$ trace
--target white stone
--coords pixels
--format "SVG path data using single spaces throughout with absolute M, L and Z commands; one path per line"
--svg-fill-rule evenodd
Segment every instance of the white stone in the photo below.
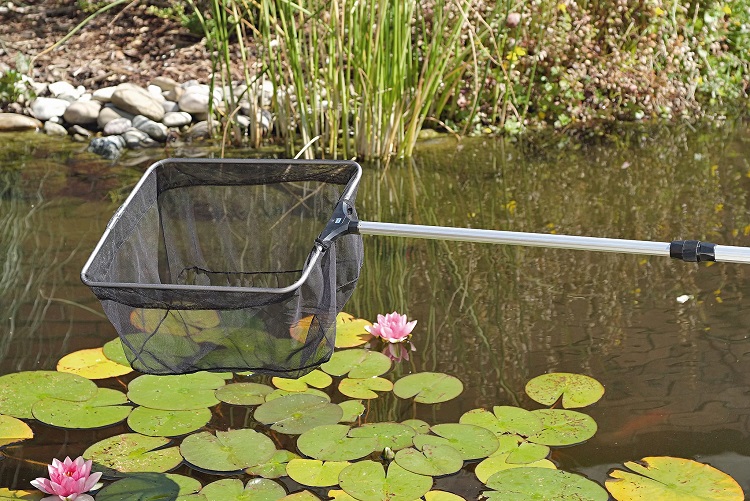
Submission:
M 149 85 L 148 87 L 147 85 L 147 90 L 154 98 L 163 103 L 165 101 L 165 97 L 163 96 L 161 88 L 157 86 L 153 85 Z
M 109 86 L 98 89 L 93 92 L 93 99 L 99 101 L 103 103 L 110 103 L 112 95 L 115 91 L 117 87 L 115 86 Z
M 119 108 L 135 115 L 143 115 L 153 120 L 159 120 L 164 116 L 165 112 L 160 101 L 146 90 L 138 87 L 123 87 L 122 85 L 112 94 L 111 102 Z
M 163 124 L 168 127 L 181 127 L 190 124 L 192 121 L 192 117 L 189 113 L 185 112 L 167 112 L 162 119 Z
M 97 123 L 99 127 L 103 129 L 109 121 L 123 117 L 132 120 L 136 116 L 118 108 L 112 104 L 108 103 L 101 109 L 97 119 Z
M 179 106 L 176 102 L 167 100 L 166 100 L 161 104 L 164 109 L 166 113 L 174 112 L 178 112 L 179 110 Z
M 76 92 L 76 88 L 71 84 L 67 82 L 63 81 L 60 81 L 49 84 L 48 88 L 49 92 L 55 97 L 58 97 L 64 95 L 74 95 Z
M 96 123 L 101 109 L 101 103 L 97 101 L 77 101 L 69 105 L 63 116 L 64 120 L 71 124 L 84 125 Z
M 179 87 L 179 83 L 172 79 L 168 77 L 162 76 L 158 76 L 151 81 L 151 85 L 157 86 L 163 91 L 169 91 L 175 88 Z
M 149 135 L 154 140 L 162 142 L 166 140 L 168 129 L 164 124 L 156 122 L 142 115 L 137 115 L 132 121 L 133 127 Z
M 46 121 L 54 117 L 61 117 L 70 104 L 68 101 L 62 99 L 56 98 L 39 97 L 30 103 L 31 114 L 36 118 L 42 121 Z
M 45 133 L 51 136 L 67 136 L 68 132 L 62 125 L 49 121 L 45 121 L 43 128 Z
M 132 127 L 132 122 L 129 118 L 122 117 L 109 121 L 104 127 L 102 132 L 106 135 L 120 135 Z

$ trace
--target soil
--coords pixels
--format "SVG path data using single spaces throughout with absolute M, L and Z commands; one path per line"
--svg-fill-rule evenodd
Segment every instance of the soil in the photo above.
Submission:
M 155 1 L 137 0 L 122 7 L 116 7 L 96 17 L 61 46 L 47 51 L 92 13 L 83 11 L 80 5 L 92 5 L 80 0 L 27 0 L 23 3 L 14 0 L 0 5 L 0 73 L 10 68 L 26 73 L 36 82 L 52 82 L 62 80 L 91 89 L 114 85 L 127 81 L 141 85 L 148 84 L 155 76 L 168 76 L 179 82 L 195 79 L 207 84 L 211 74 L 211 61 L 202 37 L 191 32 L 174 19 L 166 19 L 151 12 Z

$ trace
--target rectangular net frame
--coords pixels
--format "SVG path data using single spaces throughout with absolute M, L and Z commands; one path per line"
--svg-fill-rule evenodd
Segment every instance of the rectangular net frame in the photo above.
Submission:
M 249 371 L 286 377 L 300 377 L 329 359 L 334 349 L 336 318 L 356 286 L 364 254 L 360 234 L 327 235 L 334 209 L 344 206 L 355 220 L 353 203 L 362 169 L 355 162 L 325 161 L 211 159 L 166 159 L 151 166 L 113 217 L 81 273 L 82 281 L 92 289 L 119 335 L 131 367 L 146 374 L 179 374 L 200 371 Z

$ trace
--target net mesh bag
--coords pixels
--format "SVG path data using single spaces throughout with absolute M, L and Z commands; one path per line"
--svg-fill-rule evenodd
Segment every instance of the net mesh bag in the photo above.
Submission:
M 178 374 L 199 371 L 250 371 L 293 378 L 303 375 L 329 359 L 334 349 L 336 317 L 355 289 L 363 257 L 361 236 L 348 233 L 322 244 L 321 236 L 341 200 L 354 200 L 360 169 L 354 162 L 167 159 L 151 166 L 112 220 L 82 273 L 83 281 L 90 286 L 119 335 L 131 367 L 146 374 Z M 356 218 L 352 203 L 349 213 Z

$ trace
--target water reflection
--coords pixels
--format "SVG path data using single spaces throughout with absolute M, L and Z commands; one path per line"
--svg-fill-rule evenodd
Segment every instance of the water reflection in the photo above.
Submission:
M 599 424 L 599 433 L 586 444 L 556 452 L 555 461 L 602 481 L 609 466 L 649 455 L 665 454 L 698 459 L 728 469 L 748 491 L 750 476 L 743 467 L 750 456 L 750 359 L 747 266 L 730 264 L 694 265 L 653 257 L 365 236 L 365 266 L 348 311 L 367 318 L 397 309 L 419 320 L 413 339 L 419 354 L 396 369 L 397 374 L 417 370 L 443 371 L 460 377 L 467 390 L 458 400 L 438 406 L 414 406 L 388 394 L 369 404 L 369 420 L 399 420 L 417 416 L 432 423 L 454 421 L 471 408 L 513 404 L 536 408 L 523 392 L 525 381 L 547 371 L 585 372 L 605 383 L 607 394 L 590 412 Z M 748 206 L 750 133 L 742 123 L 718 129 L 699 131 L 670 129 L 628 130 L 591 144 L 559 139 L 517 144 L 487 139 L 456 141 L 452 138 L 424 144 L 415 160 L 383 169 L 367 166 L 356 204 L 363 220 L 570 234 L 665 241 L 693 237 L 730 245 L 750 245 Z M 109 193 L 119 194 L 152 159 L 113 166 L 73 152 L 49 159 L 47 154 L 4 155 L 0 186 L 0 254 L 3 260 L 0 303 L 7 312 L 0 324 L 0 371 L 51 369 L 62 354 L 81 348 L 100 346 L 115 335 L 109 323 L 85 308 L 100 310 L 95 298 L 77 281 L 80 268 L 116 206 L 108 201 Z M 127 430 L 122 426 L 87 432 L 60 432 L 36 425 L 34 441 L 8 450 L 8 455 L 40 461 L 76 453 L 98 440 Z M 0 485 L 24 485 L 38 473 L 33 463 L 0 461 Z M 220 428 L 245 426 L 252 417 L 245 409 L 222 405 L 211 425 Z M 471 484 L 470 473 L 450 480 Z M 675 299 L 684 294 L 693 297 L 682 304 Z

